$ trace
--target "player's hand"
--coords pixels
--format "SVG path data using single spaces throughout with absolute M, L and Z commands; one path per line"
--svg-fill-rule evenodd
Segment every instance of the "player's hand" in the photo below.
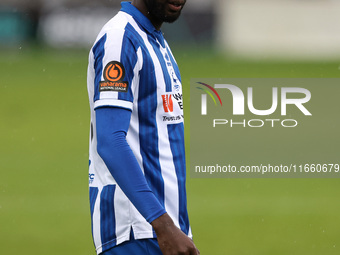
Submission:
M 156 233 L 158 242 L 163 255 L 199 255 L 200 253 L 194 244 L 193 241 L 178 228 L 174 224 L 172 220 L 168 214 L 164 214 L 155 220 L 151 223 Z

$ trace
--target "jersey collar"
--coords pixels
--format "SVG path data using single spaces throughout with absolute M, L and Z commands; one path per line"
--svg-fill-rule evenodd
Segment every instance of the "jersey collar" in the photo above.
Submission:
M 156 29 L 148 18 L 143 15 L 136 7 L 131 4 L 131 2 L 122 2 L 121 5 L 122 6 L 121 11 L 125 12 L 131 15 L 141 27 L 142 27 L 148 32 L 151 34 L 155 33 Z

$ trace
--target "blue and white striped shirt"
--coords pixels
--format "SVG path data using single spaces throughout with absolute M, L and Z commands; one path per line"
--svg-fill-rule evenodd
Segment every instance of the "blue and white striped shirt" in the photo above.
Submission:
M 103 107 L 121 107 L 131 111 L 131 119 L 126 139 L 135 156 L 151 190 L 178 227 L 191 238 L 191 232 L 187 212 L 185 182 L 186 171 L 185 162 L 183 112 L 181 78 L 177 64 L 161 32 L 156 30 L 150 21 L 137 9 L 128 2 L 123 2 L 121 11 L 103 27 L 90 51 L 88 73 L 88 86 L 91 114 L 90 163 L 89 173 L 90 181 L 90 200 L 93 238 L 98 254 L 129 239 L 131 228 L 136 239 L 151 238 L 155 237 L 154 231 L 149 223 L 126 196 L 111 174 L 107 166 L 98 153 L 96 133 L 96 109 Z

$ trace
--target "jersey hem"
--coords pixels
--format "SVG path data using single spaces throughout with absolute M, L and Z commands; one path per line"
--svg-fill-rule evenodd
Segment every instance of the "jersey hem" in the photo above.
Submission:
M 130 233 L 112 240 L 107 242 L 104 244 L 98 247 L 96 247 L 96 251 L 97 255 L 98 255 L 108 250 L 125 242 L 130 241 Z M 154 231 L 139 231 L 132 234 L 134 234 L 134 238 L 135 240 L 144 239 L 153 239 L 157 236 L 156 235 Z
M 126 241 L 130 241 L 129 240 L 130 233 L 123 236 L 119 237 L 115 239 L 113 239 L 100 246 L 96 248 L 96 251 L 98 255 L 120 244 Z

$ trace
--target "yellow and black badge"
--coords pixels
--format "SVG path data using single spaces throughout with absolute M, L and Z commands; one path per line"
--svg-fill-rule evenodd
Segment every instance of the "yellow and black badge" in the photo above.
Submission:
M 103 77 L 104 77 L 104 81 L 100 82 L 99 91 L 110 91 L 123 92 L 127 92 L 128 90 L 128 82 L 124 81 L 123 80 L 125 76 L 125 71 L 124 67 L 121 63 L 116 61 L 112 61 L 107 64 L 104 70 Z

